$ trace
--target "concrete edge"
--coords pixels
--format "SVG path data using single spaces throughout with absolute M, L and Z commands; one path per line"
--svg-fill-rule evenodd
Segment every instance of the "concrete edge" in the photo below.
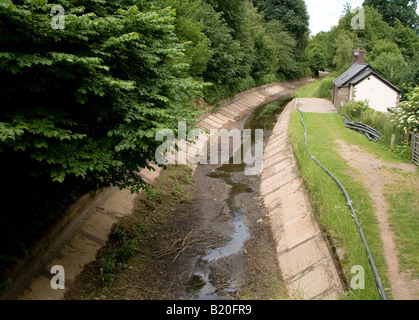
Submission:
M 299 173 L 297 162 L 288 135 L 288 131 L 291 115 L 295 108 L 296 99 L 289 103 L 280 116 L 265 150 L 271 150 L 265 152 L 264 161 L 270 163 L 268 174 L 262 175 L 261 188 L 260 192 L 263 196 L 277 247 L 277 255 L 282 277 L 287 288 L 291 299 L 338 299 L 343 296 L 343 287 L 332 251 L 322 233 L 310 204 L 307 191 Z M 283 161 L 287 159 L 287 164 L 284 168 Z

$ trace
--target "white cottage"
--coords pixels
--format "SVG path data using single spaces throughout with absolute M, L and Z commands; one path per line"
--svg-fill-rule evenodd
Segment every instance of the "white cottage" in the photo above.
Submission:
M 334 81 L 333 92 L 333 102 L 336 108 L 340 107 L 342 103 L 345 104 L 351 101 L 368 101 L 370 107 L 375 110 L 383 112 L 387 112 L 389 108 L 394 108 L 399 106 L 401 91 L 396 87 L 382 77 L 368 64 L 356 62 L 344 73 Z

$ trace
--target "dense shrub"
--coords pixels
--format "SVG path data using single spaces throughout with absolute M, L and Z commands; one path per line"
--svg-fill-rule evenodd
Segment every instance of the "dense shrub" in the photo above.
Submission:
M 363 101 L 352 101 L 343 106 L 341 112 L 350 118 L 354 120 L 360 120 L 363 112 L 364 112 L 369 109 L 368 103 Z
M 400 109 L 398 109 L 395 121 L 399 127 L 403 129 L 403 130 L 415 132 L 415 133 L 419 131 L 419 87 L 417 87 L 407 94 L 407 101 L 400 103 Z
M 319 97 L 321 98 L 325 98 L 331 100 L 332 100 L 332 94 L 333 80 L 334 82 L 335 78 L 329 76 L 329 77 L 323 79 L 321 82 L 319 89 Z

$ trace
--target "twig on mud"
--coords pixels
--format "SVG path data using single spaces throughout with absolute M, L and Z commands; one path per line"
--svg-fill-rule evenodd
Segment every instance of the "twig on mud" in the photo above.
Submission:
M 212 240 L 215 241 L 215 240 L 219 241 L 220 240 L 213 237 L 207 236 L 200 236 L 196 233 L 205 231 L 202 229 L 192 229 L 183 239 L 181 238 L 174 241 L 169 248 L 160 251 L 154 252 L 153 257 L 158 259 L 168 255 L 175 254 L 176 252 L 175 256 L 173 260 L 174 263 L 177 259 L 186 249 L 191 248 L 200 243 L 207 242 Z

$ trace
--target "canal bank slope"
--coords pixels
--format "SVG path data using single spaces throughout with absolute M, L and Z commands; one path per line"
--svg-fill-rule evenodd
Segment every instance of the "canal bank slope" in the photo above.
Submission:
M 295 99 L 286 108 L 280 117 L 268 142 L 264 156 L 264 168 L 260 192 L 264 200 L 265 206 L 269 213 L 271 225 L 277 246 L 277 256 L 283 279 L 292 299 L 337 299 L 342 296 L 343 289 L 331 251 L 324 238 L 311 208 L 306 190 L 299 174 L 296 160 L 287 133 L 291 114 L 295 108 Z M 336 112 L 326 102 L 324 110 L 316 105 L 314 112 Z M 310 101 L 305 101 L 306 108 L 310 108 Z

